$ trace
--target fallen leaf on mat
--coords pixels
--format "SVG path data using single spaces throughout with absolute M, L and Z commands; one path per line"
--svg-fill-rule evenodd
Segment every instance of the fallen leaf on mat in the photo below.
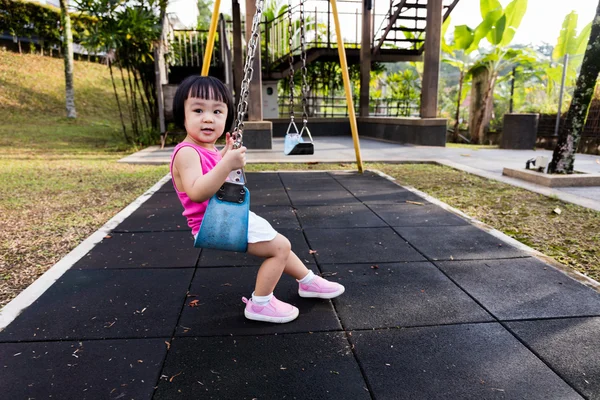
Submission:
M 309 250 L 309 254 L 315 254 L 318 252 L 315 250 Z
M 190 307 L 197 307 L 199 304 L 198 305 L 199 301 L 200 300 L 195 299 L 197 300 L 192 300 L 189 304 Z
M 371 265 L 370 268 L 373 269 L 378 269 L 379 268 L 378 265 Z
M 177 374 L 173 376 L 169 379 L 169 382 L 172 382 L 175 377 L 180 375 L 182 372 L 182 371 Z
M 559 215 L 560 215 L 562 211 L 561 210 L 560 208 L 557 208 L 553 210 L 553 212 Z
M 408 203 L 418 205 L 424 205 L 424 203 L 420 202 L 412 201 L 408 201 L 407 199 L 406 203 Z

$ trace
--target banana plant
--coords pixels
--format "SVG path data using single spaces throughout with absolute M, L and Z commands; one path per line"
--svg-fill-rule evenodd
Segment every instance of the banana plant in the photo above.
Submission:
M 578 15 L 573 11 L 565 16 L 560 33 L 553 51 L 550 63 L 545 69 L 548 79 L 547 91 L 549 95 L 553 92 L 555 87 L 561 84 L 562 76 L 562 72 L 565 67 L 564 62 L 565 55 L 569 56 L 567 64 L 566 82 L 568 86 L 574 86 L 578 70 L 581 65 L 582 57 L 574 57 L 583 55 L 586 49 L 591 29 L 591 22 L 584 26 L 577 35 Z
M 553 158 L 548 167 L 548 173 L 570 174 L 574 172 L 575 151 L 576 151 L 584 129 L 587 116 L 600 72 L 600 3 L 599 3 L 590 29 L 589 44 L 585 47 L 585 51 L 573 96 L 563 127 L 560 131 L 556 146 L 553 154 Z
M 531 52 L 523 49 L 512 49 L 508 47 L 516 32 L 527 9 L 527 0 L 514 0 L 504 9 L 498 0 L 480 0 L 480 11 L 483 20 L 473 32 L 473 41 L 467 51 L 473 51 L 478 48 L 479 41 L 485 38 L 491 45 L 491 50 L 480 52 L 479 58 L 467 72 L 475 79 L 482 81 L 483 95 L 480 107 L 473 107 L 470 121 L 470 127 L 472 142 L 479 143 L 483 140 L 486 123 L 484 122 L 492 105 L 493 92 L 499 73 L 506 68 L 510 68 L 517 63 L 523 61 L 532 62 L 536 59 Z
M 460 106 L 465 96 L 463 96 L 463 86 L 465 82 L 466 73 L 474 63 L 470 56 L 471 52 L 478 47 L 479 42 L 474 43 L 475 37 L 475 30 L 465 25 L 455 26 L 454 33 L 452 41 L 448 43 L 445 38 L 446 32 L 451 20 L 449 16 L 442 26 L 442 50 L 444 54 L 442 61 L 458 69 L 459 71 L 459 85 L 456 104 L 456 111 L 453 136 L 453 141 L 457 142 L 459 137 Z M 480 42 L 481 36 L 478 40 Z

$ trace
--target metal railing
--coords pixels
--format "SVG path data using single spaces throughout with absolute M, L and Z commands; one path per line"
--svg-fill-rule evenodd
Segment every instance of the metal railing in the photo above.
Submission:
M 319 96 L 309 96 L 307 99 L 307 110 L 308 116 L 314 118 L 343 117 L 348 117 L 348 111 L 347 102 L 345 96 L 336 95 L 323 97 Z M 381 117 L 419 117 L 420 108 L 418 104 L 408 104 L 404 101 L 400 99 L 395 99 L 388 98 L 384 99 L 371 99 L 369 103 L 369 115 Z M 286 118 L 290 113 L 290 104 L 288 99 L 279 98 L 278 107 L 280 118 Z M 359 101 L 358 97 L 353 97 L 353 102 L 355 106 L 355 112 L 359 113 Z M 295 114 L 303 112 L 300 104 L 296 103 L 294 109 Z
M 203 59 L 206 47 L 208 35 L 208 30 L 190 30 L 174 29 L 170 28 L 167 35 L 168 39 L 168 51 L 166 55 L 167 61 L 170 66 L 179 66 L 202 67 Z M 225 42 L 229 44 L 227 47 L 231 48 L 233 41 L 233 23 L 229 20 L 225 20 L 221 14 L 217 31 L 215 38 L 215 44 L 211 61 L 211 66 L 218 66 L 227 62 L 228 55 L 222 53 L 225 46 L 220 36 L 225 32 Z M 244 24 L 242 21 L 242 32 L 244 28 Z M 245 50 L 245 45 L 242 49 Z

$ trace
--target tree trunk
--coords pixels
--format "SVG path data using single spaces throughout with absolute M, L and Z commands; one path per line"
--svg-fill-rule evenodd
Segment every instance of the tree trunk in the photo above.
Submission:
M 107 60 L 110 72 L 111 80 L 119 112 L 123 130 L 124 136 L 125 139 L 127 143 L 132 143 L 132 140 L 128 137 L 124 119 L 120 103 L 116 86 L 114 78 L 112 66 L 112 62 L 107 58 Z
M 77 116 L 75 106 L 74 95 L 73 72 L 73 67 L 74 63 L 73 58 L 73 40 L 71 28 L 71 22 L 68 10 L 68 0 L 60 0 L 61 16 L 63 28 L 63 36 L 65 75 L 66 99 L 66 109 L 68 118 L 76 118 Z
M 471 143 L 475 144 L 482 143 L 484 139 L 485 129 L 491 119 L 492 103 L 492 98 L 493 88 L 495 84 L 495 75 L 486 68 L 482 68 L 478 73 L 473 76 L 473 80 L 471 94 L 471 102 L 469 128 L 471 135 Z
M 460 108 L 462 94 L 462 90 L 464 77 L 464 72 L 462 68 L 460 70 L 459 82 L 459 86 L 457 100 L 456 115 L 454 127 L 453 140 L 456 144 L 459 140 L 459 130 Z
M 132 141 L 138 136 L 137 121 L 134 116 L 132 109 L 132 104 L 129 99 L 129 96 L 127 86 L 123 72 L 123 68 L 119 60 L 119 67 L 124 93 L 125 93 L 126 103 L 130 119 L 131 126 L 133 134 Z
M 558 174 L 572 174 L 574 169 L 575 153 L 585 126 L 588 110 L 593 96 L 596 83 L 600 69 L 600 1 L 593 21 L 587 48 L 584 56 L 574 92 L 564 125 L 560 132 L 557 144 L 554 151 L 552 160 L 548 167 L 548 172 Z

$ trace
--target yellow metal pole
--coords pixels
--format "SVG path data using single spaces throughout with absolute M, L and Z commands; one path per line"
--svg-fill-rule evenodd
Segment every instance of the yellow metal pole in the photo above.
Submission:
M 353 102 L 350 85 L 350 82 L 346 57 L 340 26 L 336 0 L 330 0 L 330 5 L 331 3 L 333 13 L 337 40 L 338 50 L 342 72 L 347 102 L 352 135 L 355 149 L 357 163 L 359 172 L 363 174 L 363 167 L 360 149 L 358 134 L 357 124 Z
M 201 76 L 207 76 L 209 71 L 210 64 L 213 51 L 219 13 L 220 4 L 220 0 L 215 0 L 215 3 L 208 35 L 206 50 L 204 55 Z

